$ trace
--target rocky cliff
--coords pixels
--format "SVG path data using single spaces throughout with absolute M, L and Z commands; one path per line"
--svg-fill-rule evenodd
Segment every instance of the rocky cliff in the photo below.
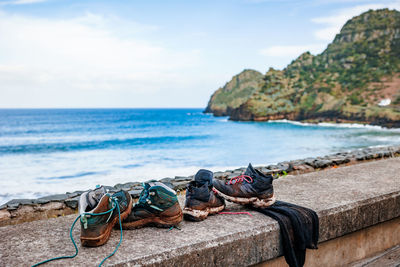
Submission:
M 232 80 L 225 84 L 225 86 L 218 89 L 211 97 L 205 112 L 212 113 L 216 116 L 226 116 L 230 114 L 232 110 L 237 108 L 244 103 L 250 98 L 252 94 L 260 89 L 261 82 L 263 77 L 262 73 L 254 70 L 244 70 L 239 74 L 233 77 Z
M 332 43 L 320 54 L 315 56 L 307 52 L 303 53 L 283 70 L 270 69 L 264 76 L 255 71 L 247 70 L 236 76 L 222 88 L 218 89 L 212 96 L 205 111 L 211 112 L 215 115 L 227 115 L 234 120 L 252 120 L 259 121 L 280 119 L 301 120 L 332 121 L 342 122 L 351 121 L 381 125 L 389 127 L 400 127 L 400 12 L 393 10 L 383 9 L 381 10 L 371 10 L 349 20 L 343 27 Z

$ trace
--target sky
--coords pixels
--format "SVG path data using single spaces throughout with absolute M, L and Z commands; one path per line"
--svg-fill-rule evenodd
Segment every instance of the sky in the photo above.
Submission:
M 254 69 L 264 73 L 271 67 L 281 69 L 302 53 L 308 51 L 314 54 L 322 52 L 347 20 L 370 9 L 388 8 L 400 10 L 400 0 L 225 0 L 184 0 L 180 1 L 154 0 L 139 1 L 122 0 L 0 0 L 0 108 L 78 108 L 205 107 L 212 93 L 244 69 Z

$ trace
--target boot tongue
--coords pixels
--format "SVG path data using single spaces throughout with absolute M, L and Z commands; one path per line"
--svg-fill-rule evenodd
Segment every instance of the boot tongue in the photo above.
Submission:
M 250 162 L 244 174 L 245 175 L 251 176 L 252 175 L 256 174 L 256 172 Z
M 144 189 L 147 190 L 151 187 L 157 185 L 159 182 L 156 180 L 151 180 L 144 183 Z
M 195 181 L 202 185 L 206 184 L 207 183 L 212 186 L 213 172 L 204 169 L 200 169 L 196 174 L 195 177 Z
M 176 195 L 176 193 L 175 191 L 164 184 L 158 181 L 154 180 L 151 180 L 142 184 L 144 188 L 141 193 L 139 198 L 139 202 L 144 203 L 146 202 L 148 197 L 149 197 L 150 191 L 151 188 L 156 186 L 161 187 L 170 192 Z M 157 190 L 159 189 L 155 189 L 153 190 Z
M 163 183 L 155 180 L 152 180 L 147 183 L 149 184 L 145 184 L 145 189 L 148 190 L 152 187 L 155 186 L 161 187 L 170 192 L 174 194 L 176 194 L 176 192 L 172 189 Z
M 97 205 L 102 197 L 106 194 L 105 188 L 103 187 L 98 187 L 100 188 L 96 188 L 96 189 L 89 192 L 88 191 L 87 198 L 87 202 L 90 209 L 94 209 Z

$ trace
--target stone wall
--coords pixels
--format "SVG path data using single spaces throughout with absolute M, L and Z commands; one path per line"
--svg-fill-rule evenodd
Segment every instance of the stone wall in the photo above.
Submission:
M 274 189 L 277 199 L 313 209 L 320 218 L 319 250 L 307 250 L 307 266 L 344 266 L 360 259 L 364 259 L 399 243 L 400 239 L 400 157 L 377 161 L 373 161 L 297 175 L 289 175 L 274 181 Z M 278 266 L 286 266 L 280 257 L 283 252 L 279 225 L 275 220 L 247 206 L 227 202 L 226 210 L 234 213 L 226 214 L 222 213 L 207 217 L 205 221 L 195 222 L 183 220 L 177 229 L 168 230 L 164 228 L 150 227 L 123 231 L 123 241 L 115 255 L 106 261 L 107 266 L 246 266 L 267 262 L 269 267 L 276 258 Z M 27 266 L 49 258 L 64 255 L 73 255 L 75 251 L 70 239 L 70 227 L 76 218 L 75 214 L 57 218 L 14 225 L 0 227 L 0 250 L 1 266 Z M 64 259 L 49 265 L 85 266 L 89 264 L 96 265 L 115 249 L 120 239 L 120 230 L 113 230 L 109 241 L 102 246 L 93 248 L 83 248 L 79 241 L 80 227 L 76 226 L 72 233 L 79 249 L 78 255 L 72 259 Z M 186 196 L 180 195 L 178 199 L 182 207 Z
M 379 147 L 360 149 L 352 151 L 340 152 L 322 157 L 308 158 L 281 162 L 275 165 L 260 166 L 255 167 L 264 173 L 271 173 L 277 178 L 284 176 L 287 174 L 294 175 L 354 164 L 369 161 L 400 156 L 400 146 L 391 146 L 389 147 Z M 0 226 L 9 225 L 67 215 L 77 212 L 78 201 L 80 194 L 85 191 L 76 191 L 63 194 L 52 195 L 36 199 L 14 199 L 0 206 Z M 104 186 L 111 192 L 115 192 L 121 189 L 129 191 L 133 198 L 138 198 L 143 188 L 141 182 L 130 182 L 122 184 L 117 184 L 113 186 Z M 187 183 L 193 179 L 193 175 L 188 177 L 180 176 L 173 178 L 165 178 L 159 180 L 178 192 L 184 191 Z M 239 175 L 244 172 L 246 168 L 245 167 L 232 170 L 228 170 L 214 173 L 215 179 L 229 179 Z

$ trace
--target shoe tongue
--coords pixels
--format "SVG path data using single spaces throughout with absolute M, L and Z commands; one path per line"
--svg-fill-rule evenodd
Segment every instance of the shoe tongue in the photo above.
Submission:
M 159 182 L 156 180 L 152 180 L 148 181 L 143 184 L 144 188 L 144 189 L 148 190 L 149 188 L 158 184 Z
M 256 174 L 256 172 L 252 165 L 251 164 L 250 162 L 244 174 L 245 175 L 251 176 L 252 175 Z
M 156 186 L 161 187 L 170 192 L 174 194 L 176 194 L 176 192 L 172 189 L 163 183 L 158 181 L 152 180 L 145 184 L 145 187 L 147 190 L 151 188 L 150 187 Z M 149 187 L 146 187 L 147 186 Z
M 176 192 L 165 184 L 155 180 L 151 180 L 142 184 L 144 188 L 139 198 L 139 202 L 146 202 L 146 200 L 149 196 L 150 188 L 156 186 L 161 187 L 170 192 L 176 195 Z
M 210 185 L 212 184 L 213 174 L 213 172 L 204 169 L 200 169 L 196 174 L 195 177 L 195 181 L 202 185 L 206 183 L 208 183 Z
M 90 209 L 94 209 L 100 201 L 100 200 L 106 193 L 106 191 L 104 187 L 100 187 L 88 192 L 87 197 L 87 202 Z

